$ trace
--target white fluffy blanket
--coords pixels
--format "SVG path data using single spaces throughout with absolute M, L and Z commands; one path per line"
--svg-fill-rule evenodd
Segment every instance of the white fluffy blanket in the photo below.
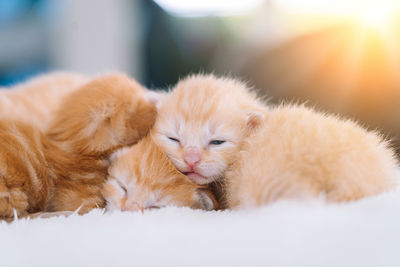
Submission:
M 84 216 L 58 217 L 46 219 L 19 220 L 9 224 L 0 222 L 0 266 L 146 266 L 338 266 L 400 266 L 400 190 L 393 192 L 347 204 L 325 204 L 319 200 L 308 202 L 282 201 L 259 209 L 244 211 L 207 212 L 173 207 L 142 213 L 123 213 L 103 214 L 99 209 Z

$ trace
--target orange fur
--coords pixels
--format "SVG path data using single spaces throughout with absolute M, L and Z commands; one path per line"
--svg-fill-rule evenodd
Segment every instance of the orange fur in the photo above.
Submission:
M 116 74 L 97 78 L 68 95 L 61 105 L 47 131 L 43 133 L 38 127 L 13 119 L 0 120 L 0 217 L 6 218 L 12 217 L 14 208 L 19 216 L 40 211 L 53 211 L 74 210 L 81 208 L 80 212 L 86 212 L 93 208 L 104 206 L 104 201 L 100 191 L 107 174 L 108 160 L 109 155 L 122 146 L 132 145 L 145 135 L 154 122 L 156 115 L 155 107 L 146 100 L 144 88 L 124 75 Z
M 238 81 L 222 78 L 217 78 L 211 75 L 195 75 L 184 79 L 177 84 L 169 95 L 163 96 L 159 106 L 159 114 L 152 132 L 153 138 L 179 170 L 197 183 L 206 184 L 220 179 L 226 169 L 235 159 L 238 147 L 260 118 L 261 105 L 257 101 L 255 95 L 248 91 L 246 86 Z M 193 168 L 186 161 L 199 160 Z M 209 143 L 214 140 L 219 140 L 225 142 L 217 145 Z
M 53 73 L 41 76 L 40 76 L 22 84 L 17 85 L 11 88 L 0 89 L 0 119 L 4 118 L 22 121 L 32 124 L 38 127 L 42 130 L 45 130 L 63 99 L 70 93 L 72 92 L 88 81 L 88 78 L 78 74 L 72 73 Z
M 342 201 L 353 200 L 387 191 L 395 187 L 397 162 L 392 151 L 384 140 L 375 133 L 369 132 L 350 121 L 343 121 L 331 116 L 325 116 L 304 107 L 284 106 L 273 109 L 262 105 L 243 83 L 230 79 L 218 78 L 211 75 L 195 75 L 180 81 L 169 95 L 162 96 L 162 100 L 159 104 L 159 114 L 152 132 L 155 141 L 168 156 L 177 168 L 198 184 L 207 184 L 213 181 L 222 202 L 227 189 L 227 203 L 221 204 L 231 208 L 262 205 L 281 198 L 289 198 L 314 197 L 324 193 L 328 201 Z M 213 144 L 212 140 L 223 141 Z
M 284 198 L 306 198 L 324 195 L 327 201 L 350 201 L 377 194 L 393 189 L 397 184 L 397 168 L 398 164 L 393 151 L 379 135 L 367 131 L 351 121 L 344 121 L 332 116 L 327 116 L 301 106 L 289 106 L 278 107 L 269 111 L 262 125 L 250 136 L 246 140 L 242 147 L 236 162 L 226 174 L 228 197 L 228 205 L 232 208 L 238 208 L 263 205 Z
M 134 146 L 117 151 L 111 158 L 111 165 L 109 169 L 109 177 L 104 186 L 103 193 L 107 203 L 107 210 L 114 210 L 133 211 L 156 208 L 170 205 L 179 206 L 187 206 L 193 208 L 210 210 L 216 208 L 217 204 L 211 193 L 203 186 L 197 185 L 176 169 L 157 145 L 152 141 L 151 136 L 147 136 Z

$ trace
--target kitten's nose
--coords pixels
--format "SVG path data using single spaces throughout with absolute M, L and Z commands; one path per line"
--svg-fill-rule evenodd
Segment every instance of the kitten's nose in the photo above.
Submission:
M 200 151 L 198 148 L 194 147 L 189 147 L 185 150 L 184 155 L 184 161 L 192 168 L 198 163 L 200 162 L 201 158 Z

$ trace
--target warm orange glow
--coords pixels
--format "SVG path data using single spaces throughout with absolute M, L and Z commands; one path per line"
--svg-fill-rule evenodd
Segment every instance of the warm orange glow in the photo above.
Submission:
M 372 116 L 380 116 L 376 112 L 384 107 L 394 107 L 394 102 L 400 100 L 400 0 L 338 0 L 334 1 L 324 0 L 275 0 L 276 6 L 284 16 L 286 25 L 295 35 L 293 39 L 288 39 L 288 45 L 294 52 L 290 51 L 299 57 L 294 60 L 290 59 L 288 62 L 301 62 L 301 67 L 290 70 L 298 76 L 292 79 L 285 77 L 285 90 L 290 91 L 290 85 L 294 88 L 305 87 L 309 98 L 313 91 L 319 102 L 326 101 L 330 106 L 336 100 L 336 104 L 346 106 L 346 103 L 356 103 L 360 106 L 350 106 L 359 112 L 365 114 L 371 112 Z M 324 88 L 323 92 L 319 92 L 320 88 Z

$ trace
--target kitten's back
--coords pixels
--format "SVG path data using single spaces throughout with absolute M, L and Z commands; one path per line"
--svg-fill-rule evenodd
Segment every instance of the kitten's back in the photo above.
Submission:
M 70 93 L 76 89 L 81 85 L 88 81 L 88 78 L 79 74 L 63 72 L 57 72 L 44 75 L 38 77 L 10 88 L 0 88 L 0 118 L 4 118 L 21 120 L 37 126 L 44 131 L 62 100 Z
M 249 137 L 243 147 L 237 163 L 227 175 L 230 206 L 251 206 L 265 204 L 281 198 L 297 198 L 324 195 L 328 201 L 345 201 L 354 200 L 380 193 L 395 188 L 397 176 L 397 161 L 393 152 L 386 141 L 375 133 L 367 131 L 353 122 L 340 120 L 335 117 L 321 114 L 302 106 L 282 106 L 270 111 L 263 124 L 253 135 Z

